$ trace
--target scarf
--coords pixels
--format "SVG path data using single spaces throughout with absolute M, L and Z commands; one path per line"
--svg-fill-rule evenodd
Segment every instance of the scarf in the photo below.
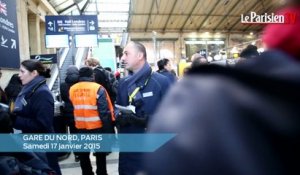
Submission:
M 46 82 L 45 78 L 42 76 L 37 76 L 31 81 L 25 85 L 24 86 L 19 94 L 16 99 L 15 103 L 14 112 L 17 112 L 22 110 L 24 106 L 28 105 L 27 104 L 25 97 L 34 91 L 32 90 L 40 84 L 45 84 Z
M 128 76 L 125 80 L 125 81 L 127 85 L 127 91 L 128 97 L 130 96 L 137 87 L 141 87 L 141 89 L 143 89 L 145 84 L 145 81 L 151 76 L 152 70 L 149 64 L 147 63 L 145 63 L 141 70 L 136 73 L 132 73 L 128 75 Z M 140 92 L 138 92 L 135 97 L 135 100 L 143 98 Z

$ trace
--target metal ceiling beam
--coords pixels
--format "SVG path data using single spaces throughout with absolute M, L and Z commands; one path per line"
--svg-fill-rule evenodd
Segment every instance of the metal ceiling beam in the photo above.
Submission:
M 77 1 L 76 3 L 75 0 L 72 1 L 75 3 L 79 13 L 81 14 L 80 15 L 82 14 L 80 12 L 82 11 L 80 9 Z
M 147 24 L 146 22 L 145 33 L 148 29 L 148 27 L 151 16 L 152 11 L 156 0 L 152 0 L 152 3 L 149 16 L 148 17 Z
M 145 33 L 145 30 L 143 29 L 138 28 L 138 29 L 136 28 L 134 29 L 132 29 L 128 32 L 131 33 Z M 220 30 L 215 31 L 218 32 L 225 34 L 230 33 L 241 34 L 245 34 L 241 31 L 231 31 L 231 32 Z M 150 32 L 149 33 L 153 31 L 153 30 L 159 33 L 162 33 L 163 32 L 161 28 L 154 28 L 146 32 Z M 180 30 L 174 29 L 170 29 L 169 28 L 168 33 L 177 33 L 178 35 L 179 31 Z M 181 33 L 186 33 L 195 32 L 195 30 L 190 29 L 186 29 Z
M 127 28 L 126 29 L 128 33 L 132 20 L 132 17 L 131 12 L 133 8 L 132 1 L 134 0 L 130 0 L 129 5 L 128 20 L 127 24 Z
M 53 6 L 55 9 L 59 6 L 67 2 L 68 1 L 70 0 L 66 0 L 64 1 L 59 1 L 61 2 L 57 4 L 53 4 Z
M 81 13 L 82 15 L 85 10 L 87 6 L 90 2 L 90 0 L 87 0 L 86 2 L 80 11 L 80 15 Z
M 150 14 L 148 13 L 131 13 L 131 15 L 142 16 L 147 16 Z M 172 16 L 189 16 L 189 14 L 185 14 L 173 13 Z M 206 14 L 195 14 L 193 15 L 190 16 L 197 17 L 206 17 Z M 161 13 L 156 16 L 168 16 L 172 14 L 169 13 Z M 213 17 L 222 17 L 225 15 L 221 15 L 213 14 L 209 16 Z M 240 17 L 240 15 L 228 15 L 228 17 Z
M 40 4 L 42 4 L 50 11 L 45 14 L 49 15 L 57 15 L 57 12 L 52 5 L 53 4 L 51 4 L 46 0 L 40 0 Z
M 200 1 L 196 0 L 194 4 L 193 3 L 193 7 L 190 12 L 187 18 L 184 23 L 180 29 L 180 32 L 182 32 L 184 27 L 189 19 L 190 19 L 194 10 L 199 2 Z
M 174 2 L 172 7 L 171 12 L 168 17 L 166 22 L 163 28 L 163 32 L 165 32 L 166 28 L 171 16 L 173 13 L 178 0 L 174 0 L 176 1 Z
M 256 1 L 247 11 L 248 14 L 260 1 L 261 0 L 256 0 Z M 241 19 L 240 18 L 227 30 L 231 31 L 237 24 L 241 22 Z
M 237 5 L 241 2 L 243 1 L 241 0 L 237 0 L 235 4 L 228 10 L 228 12 L 217 25 L 213 30 L 215 30 L 223 23 L 225 19 L 229 17 L 229 15 Z M 226 4 L 223 5 L 226 6 Z
M 197 29 L 198 32 L 203 26 L 206 21 L 211 15 L 211 14 L 215 9 L 219 3 L 220 2 L 222 2 L 220 0 L 216 0 L 216 1 L 212 8 L 208 14 L 200 25 Z
M 76 5 L 74 2 L 73 4 L 59 11 L 58 14 L 60 14 L 69 9 L 73 7 L 73 6 L 77 6 Z

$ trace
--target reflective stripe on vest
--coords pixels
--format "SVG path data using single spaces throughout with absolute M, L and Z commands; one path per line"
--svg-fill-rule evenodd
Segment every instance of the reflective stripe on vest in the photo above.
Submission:
M 76 105 L 75 104 L 74 109 L 88 109 L 86 110 L 90 109 L 93 110 L 97 110 L 97 106 L 89 105 Z
M 82 117 L 76 116 L 75 119 L 75 121 L 100 121 L 100 120 L 99 116 L 91 117 Z
M 77 129 L 97 129 L 102 127 L 102 123 L 97 109 L 97 102 L 98 90 L 102 87 L 98 84 L 93 82 L 80 82 L 73 85 L 70 89 L 70 99 L 74 107 L 74 111 L 75 125 Z

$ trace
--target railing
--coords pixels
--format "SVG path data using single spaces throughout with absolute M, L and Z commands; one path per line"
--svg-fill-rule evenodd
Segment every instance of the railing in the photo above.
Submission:
M 79 69 L 83 64 L 84 66 L 84 60 L 86 60 L 82 57 L 84 57 L 84 54 L 86 54 L 86 49 L 88 48 L 78 48 L 77 53 L 75 59 L 75 64 Z
M 47 81 L 47 84 L 49 88 L 49 89 L 53 89 L 52 88 L 56 80 L 59 75 L 59 70 L 57 64 L 56 64 L 51 67 L 51 79 L 50 77 Z M 63 53 L 59 54 L 58 53 L 58 58 L 59 68 L 61 67 L 69 51 L 69 48 L 65 48 L 59 51 L 60 53 L 60 51 Z

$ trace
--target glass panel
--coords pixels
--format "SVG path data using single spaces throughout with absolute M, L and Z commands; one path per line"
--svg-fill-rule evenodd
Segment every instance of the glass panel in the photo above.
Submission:
M 91 1 L 85 0 L 83 0 L 78 3 L 78 5 L 81 10 L 86 3 L 87 2 L 89 2 L 85 9 L 83 13 L 85 15 L 98 15 L 99 25 L 101 31 L 109 31 L 113 32 L 118 31 L 116 32 L 122 31 L 127 28 L 128 22 L 130 4 L 130 0 L 89 0 Z M 55 7 L 55 5 L 59 7 L 56 8 L 57 11 L 62 10 L 69 6 L 74 4 L 74 0 L 67 0 L 63 1 L 55 0 L 51 0 L 56 3 L 52 3 Z M 61 13 L 63 15 L 79 15 L 80 13 L 75 5 L 70 8 L 66 10 Z
M 60 11 L 72 5 L 73 4 L 75 3 L 72 1 L 67 1 L 65 2 L 57 5 L 59 6 L 55 7 L 57 11 Z
M 98 3 L 98 10 L 101 12 L 128 12 L 129 10 L 129 4 L 108 4 Z
M 99 22 L 99 27 L 119 27 L 117 28 L 122 27 L 127 27 L 127 22 L 103 22 L 99 21 L 98 24 Z
M 89 3 L 89 5 L 87 5 L 87 7 L 85 11 L 92 11 L 96 12 L 97 8 L 96 10 L 96 4 L 94 3 Z
M 225 45 L 224 43 L 226 42 L 222 41 L 207 41 L 208 55 L 210 57 L 215 61 L 226 59 L 226 55 L 222 52 L 220 51 L 224 49 L 225 49 Z
M 185 41 L 186 47 L 186 49 L 187 61 L 191 61 L 191 56 L 196 53 L 199 53 L 208 59 L 209 63 L 211 61 L 216 61 L 226 59 L 226 55 L 224 51 L 225 47 L 225 41 L 223 40 L 195 40 L 193 41 Z
M 100 13 L 100 15 L 98 15 L 98 19 L 102 21 L 127 21 L 128 19 L 128 14 L 126 13 Z
M 76 10 L 79 15 L 78 10 L 76 6 L 72 6 L 72 7 L 62 12 L 61 15 L 69 15 L 74 14 L 75 16 L 75 12 Z
M 186 51 L 187 61 L 190 62 L 191 60 L 192 55 L 198 52 L 199 54 L 201 51 L 201 55 L 205 56 L 206 58 L 206 44 L 205 44 L 206 42 L 205 41 L 201 41 L 201 45 L 200 43 L 193 44 L 195 43 L 191 44 L 187 44 L 186 42 Z
M 98 0 L 99 3 L 125 3 L 129 4 L 130 2 L 130 0 Z
M 85 4 L 88 0 L 84 0 L 79 3 L 78 4 L 79 8 L 82 9 Z

